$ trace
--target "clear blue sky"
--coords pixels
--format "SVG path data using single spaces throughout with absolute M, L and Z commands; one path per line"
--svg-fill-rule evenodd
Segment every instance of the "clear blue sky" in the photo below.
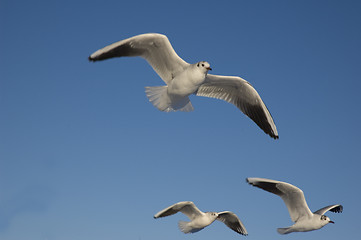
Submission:
M 0 0 L 0 240 L 126 240 L 245 239 L 253 240 L 270 239 L 357 239 L 360 235 L 361 116 L 360 112 L 361 38 L 361 3 L 356 1 L 114 1 L 18 1 Z M 176 51 L 186 62 L 209 61 L 215 74 L 242 76 L 255 87 L 273 115 L 280 137 L 277 141 L 270 138 L 232 105 L 219 100 L 191 96 L 195 112 L 163 113 L 154 108 L 145 96 L 144 87 L 165 84 L 142 58 L 124 58 L 91 63 L 86 59 L 92 52 L 109 44 L 134 35 L 149 32 L 167 34 Z M 279 197 L 245 184 L 245 177 L 263 177 L 289 182 L 303 189 L 310 208 L 314 211 L 329 204 L 340 203 L 344 205 L 344 214 L 327 213 L 337 224 L 326 226 L 318 231 L 281 236 L 276 231 L 276 227 L 285 227 L 292 224 L 285 206 Z M 177 221 L 187 219 L 181 214 L 162 219 L 153 220 L 154 213 L 176 202 L 190 199 L 203 211 L 233 211 L 242 219 L 250 235 L 246 237 L 238 235 L 219 222 L 193 235 L 185 235 L 178 230 Z

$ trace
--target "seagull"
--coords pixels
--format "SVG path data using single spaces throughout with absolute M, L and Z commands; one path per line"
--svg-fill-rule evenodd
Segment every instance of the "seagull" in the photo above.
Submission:
M 275 139 L 279 138 L 275 124 L 271 115 L 266 106 L 257 92 L 248 81 L 236 76 L 225 76 L 208 74 L 208 70 L 212 70 L 208 62 L 202 61 L 192 64 L 186 62 L 178 56 L 168 39 L 165 35 L 153 33 L 149 33 L 131 37 L 112 44 L 98 50 L 89 56 L 89 60 L 94 62 L 116 57 L 133 56 L 139 56 L 145 59 L 166 84 L 165 86 L 145 87 L 146 94 L 150 102 L 161 111 L 167 112 L 176 111 L 193 111 L 193 107 L 188 96 L 192 94 L 224 100 L 233 104 L 256 123 L 265 133 Z
M 316 230 L 321 228 L 329 223 L 334 223 L 330 218 L 324 215 L 327 211 L 331 211 L 337 213 L 341 213 L 343 210 L 343 206 L 339 204 L 331 205 L 325 207 L 320 209 L 313 213 L 311 211 L 308 207 L 302 190 L 288 183 L 279 181 L 261 178 L 247 178 L 246 181 L 250 184 L 254 186 L 275 194 L 281 197 L 285 203 L 288 209 L 290 216 L 292 220 L 295 224 L 289 227 L 277 229 L 278 233 L 283 234 L 287 234 L 293 232 L 304 232 Z
M 247 231 L 243 224 L 237 216 L 237 215 L 232 212 L 228 211 L 218 212 L 203 212 L 198 209 L 193 202 L 189 201 L 182 201 L 184 202 L 179 202 L 164 209 L 154 215 L 155 220 L 157 218 L 169 216 L 175 214 L 180 211 L 188 217 L 192 221 L 188 222 L 184 221 L 179 221 L 178 225 L 181 231 L 185 233 L 194 233 L 199 231 L 206 227 L 212 223 L 216 220 L 218 220 L 226 224 L 230 228 L 236 232 L 242 235 L 248 235 Z

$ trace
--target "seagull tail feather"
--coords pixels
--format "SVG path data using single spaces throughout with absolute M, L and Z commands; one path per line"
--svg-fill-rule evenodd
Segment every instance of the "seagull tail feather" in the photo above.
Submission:
M 174 102 L 171 100 L 167 93 L 167 90 L 168 86 L 158 86 L 154 87 L 145 87 L 145 91 L 146 95 L 151 103 L 157 108 L 161 111 L 167 112 L 178 111 L 184 111 L 188 112 L 193 110 L 193 107 L 188 97 L 183 98 Z
M 179 221 L 178 224 L 179 229 L 184 233 L 191 233 L 192 229 L 188 224 L 190 222 L 183 221 Z
M 168 96 L 167 93 L 167 86 L 157 86 L 155 87 L 145 87 L 145 91 L 146 95 L 151 103 L 157 108 L 161 111 L 169 112 L 173 110 L 172 109 L 170 106 L 171 101 Z
M 290 227 L 286 228 L 278 228 L 277 231 L 279 234 L 287 234 L 292 232 Z

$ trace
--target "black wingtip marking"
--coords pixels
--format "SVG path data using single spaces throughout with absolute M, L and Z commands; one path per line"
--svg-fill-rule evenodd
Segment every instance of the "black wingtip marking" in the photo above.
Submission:
M 341 205 L 337 206 L 329 210 L 332 212 L 338 213 L 342 213 L 343 211 L 343 207 L 344 206 Z
M 240 107 L 241 111 L 242 111 L 258 125 L 264 132 L 272 138 L 276 140 L 277 139 L 279 139 L 279 136 L 275 134 L 273 130 L 271 125 L 268 120 L 264 110 L 261 106 L 255 105 L 257 106 L 252 106 L 252 108 L 245 108 L 243 111 Z M 239 102 L 237 105 L 237 106 L 241 106 L 243 104 Z
M 278 189 L 276 185 L 277 185 L 277 183 L 269 182 L 264 182 L 260 181 L 256 182 L 248 182 L 248 178 L 247 181 L 250 185 L 251 185 L 255 187 L 259 188 L 272 193 L 277 195 L 281 195 L 284 193 Z
M 130 43 L 125 43 L 125 44 L 115 47 L 109 50 L 103 51 L 103 52 L 99 50 L 100 52 L 94 55 L 93 57 L 89 55 L 88 60 L 93 62 L 98 61 L 106 60 L 107 59 L 121 57 L 125 57 L 140 56 L 146 52 L 146 49 L 141 49 L 133 48 Z

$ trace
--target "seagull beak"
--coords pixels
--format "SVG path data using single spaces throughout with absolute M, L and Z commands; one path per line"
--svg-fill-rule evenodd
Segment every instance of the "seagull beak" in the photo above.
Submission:
M 333 223 L 334 225 L 334 222 L 330 220 L 329 223 Z
M 210 67 L 205 68 L 208 70 L 212 70 L 212 68 Z

